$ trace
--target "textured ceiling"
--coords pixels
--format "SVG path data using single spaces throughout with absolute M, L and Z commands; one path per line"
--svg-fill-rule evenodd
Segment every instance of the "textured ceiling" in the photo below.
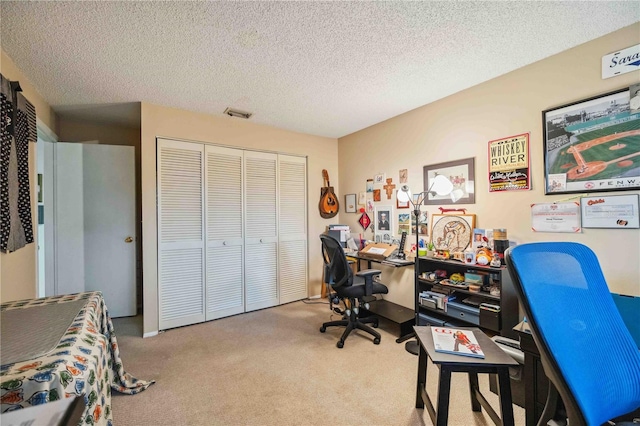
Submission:
M 626 26 L 640 21 L 639 1 L 434 2 L 129 2 L 83 1 L 17 2 L 1 1 L 1 46 L 55 110 L 68 117 L 84 105 L 123 104 L 128 111 L 136 110 L 126 104 L 141 101 L 221 116 L 227 106 L 254 113 L 250 121 L 301 132 L 331 137 L 341 137 Z

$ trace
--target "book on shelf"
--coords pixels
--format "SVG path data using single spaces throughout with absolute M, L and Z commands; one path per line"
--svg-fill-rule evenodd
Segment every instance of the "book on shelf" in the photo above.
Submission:
M 445 353 L 480 358 L 485 358 L 484 354 L 472 330 L 465 330 L 446 327 L 431 327 L 435 351 Z

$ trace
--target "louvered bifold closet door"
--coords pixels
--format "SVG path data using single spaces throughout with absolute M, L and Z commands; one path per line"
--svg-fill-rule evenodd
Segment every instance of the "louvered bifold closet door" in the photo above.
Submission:
M 245 309 L 249 311 L 278 305 L 277 278 L 277 244 L 278 239 L 277 216 L 277 154 L 245 151 L 244 157 L 245 171 L 245 252 L 246 265 L 245 270 Z
M 203 175 L 204 145 L 168 140 L 158 139 L 157 153 L 158 205 L 158 251 L 159 329 L 166 329 L 205 321 L 204 258 Z
M 205 169 L 206 237 L 207 243 L 206 262 L 206 319 L 210 320 L 244 312 L 243 251 L 244 238 L 243 233 L 243 150 L 213 146 L 205 146 Z
M 281 304 L 304 299 L 308 296 L 307 285 L 308 281 L 307 244 L 307 205 L 306 158 L 282 155 L 278 155 L 279 165 L 279 254 L 279 300 Z

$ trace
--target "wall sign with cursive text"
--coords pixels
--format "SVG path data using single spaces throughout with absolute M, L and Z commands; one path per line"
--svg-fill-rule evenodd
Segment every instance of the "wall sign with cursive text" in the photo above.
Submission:
M 489 167 L 489 192 L 496 192 L 518 190 L 530 190 L 529 139 L 529 133 L 526 133 L 501 139 L 490 141 L 488 145 Z

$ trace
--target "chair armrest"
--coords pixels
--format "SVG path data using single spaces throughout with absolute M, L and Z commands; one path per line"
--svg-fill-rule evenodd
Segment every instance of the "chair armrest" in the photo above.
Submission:
M 364 277 L 365 279 L 368 277 L 372 277 L 381 274 L 382 271 L 381 270 L 371 269 L 364 269 L 366 270 L 362 270 L 356 273 L 357 276 Z
M 373 277 L 381 274 L 381 270 L 370 269 L 366 269 L 356 273 L 357 276 L 364 278 L 365 282 L 365 296 L 369 296 L 373 294 Z

